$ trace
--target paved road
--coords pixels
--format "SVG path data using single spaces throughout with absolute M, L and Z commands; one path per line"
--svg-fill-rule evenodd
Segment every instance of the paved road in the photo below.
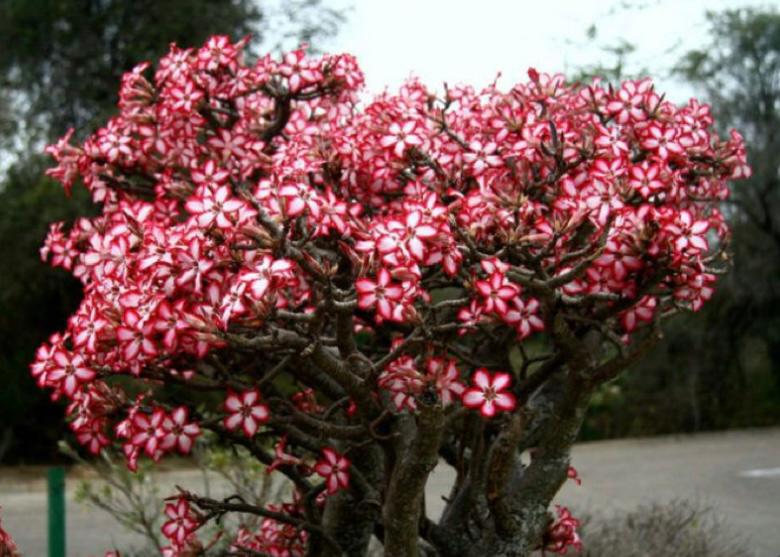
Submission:
M 561 501 L 576 508 L 591 508 L 603 511 L 632 509 L 641 504 L 670 501 L 682 498 L 692 500 L 710 508 L 737 532 L 743 535 L 757 557 L 780 557 L 780 429 L 734 432 L 582 444 L 573 449 L 573 462 L 584 482 L 579 487 L 570 482 L 559 495 Z
M 559 502 L 577 509 L 594 509 L 605 512 L 633 509 L 640 504 L 669 501 L 681 498 L 693 500 L 711 508 L 747 540 L 756 557 L 780 557 L 780 428 L 759 430 L 578 444 L 574 449 L 573 461 L 583 480 L 582 487 L 569 482 L 559 495 Z M 5 526 L 13 534 L 26 557 L 42 557 L 46 555 L 45 494 L 42 481 L 22 481 L 0 469 L 0 498 Z M 68 500 L 68 557 L 101 556 L 103 550 L 116 544 L 125 547 L 138 539 L 124 533 L 107 515 L 78 506 L 69 490 Z M 446 494 L 453 477 L 448 467 L 440 466 L 431 479 L 427 496 L 429 514 L 435 518 L 442 509 L 441 495 Z M 190 487 L 198 486 L 198 475 L 191 472 L 176 472 L 175 476 L 166 474 L 162 481 L 170 485 L 176 483 Z

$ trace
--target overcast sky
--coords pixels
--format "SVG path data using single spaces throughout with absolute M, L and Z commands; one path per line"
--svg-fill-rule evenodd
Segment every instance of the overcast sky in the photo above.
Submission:
M 347 13 L 348 20 L 338 35 L 326 48 L 330 51 L 346 51 L 355 54 L 365 73 L 369 90 L 378 91 L 387 86 L 394 88 L 413 72 L 427 84 L 439 86 L 443 81 L 483 85 L 491 81 L 499 70 L 504 74 L 501 83 L 507 84 L 524 79 L 529 65 L 546 72 L 566 71 L 600 61 L 613 62 L 599 47 L 615 44 L 621 37 L 637 45 L 637 50 L 631 59 L 636 68 L 649 68 L 658 85 L 672 100 L 685 101 L 693 91 L 669 78 L 668 70 L 684 51 L 704 44 L 707 39 L 705 12 L 745 6 L 780 6 L 780 1 L 766 2 L 735 0 L 649 0 L 643 1 L 548 0 L 325 0 L 332 7 L 353 6 Z M 592 24 L 597 27 L 595 41 L 587 40 L 586 31 Z

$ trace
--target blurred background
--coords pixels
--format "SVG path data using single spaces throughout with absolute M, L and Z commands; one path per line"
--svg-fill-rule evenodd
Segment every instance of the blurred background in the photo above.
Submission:
M 74 126 L 77 138 L 85 138 L 115 109 L 120 75 L 140 61 L 157 59 L 172 41 L 183 47 L 199 45 L 211 34 L 253 35 L 253 53 L 276 51 L 306 42 L 315 50 L 355 53 L 366 75 L 369 93 L 398 86 L 411 74 L 433 87 L 461 81 L 480 86 L 497 78 L 506 86 L 525 79 L 528 66 L 582 80 L 598 75 L 612 82 L 649 75 L 670 100 L 685 102 L 692 94 L 711 105 L 721 132 L 735 126 L 745 135 L 754 178 L 741 182 L 724 208 L 733 228 L 734 271 L 720 280 L 715 298 L 701 311 L 669 323 L 665 342 L 643 362 L 599 393 L 582 433 L 585 440 L 750 427 L 780 424 L 780 12 L 778 3 L 689 0 L 519 2 L 506 0 L 457 1 L 279 0 L 0 0 L 0 464 L 52 463 L 60 459 L 56 441 L 67 437 L 62 408 L 35 386 L 27 370 L 36 347 L 53 332 L 61 329 L 80 299 L 79 284 L 66 273 L 44 266 L 37 255 L 49 223 L 95 212 L 83 190 L 76 188 L 71 200 L 43 174 L 49 163 L 41 150 Z

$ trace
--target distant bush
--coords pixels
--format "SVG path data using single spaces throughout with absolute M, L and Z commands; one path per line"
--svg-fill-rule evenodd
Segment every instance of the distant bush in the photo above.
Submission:
M 118 454 L 109 450 L 101 451 L 100 458 L 84 459 L 68 443 L 62 442 L 59 450 L 87 471 L 87 477 L 78 483 L 76 498 L 78 502 L 111 515 L 126 532 L 141 536 L 142 541 L 114 549 L 122 557 L 150 557 L 163 554 L 163 532 L 160 528 L 168 518 L 162 510 L 166 502 L 160 488 L 166 480 L 149 461 L 143 461 L 136 472 L 129 471 Z M 233 499 L 257 505 L 280 502 L 289 492 L 289 485 L 268 474 L 266 467 L 255 461 L 243 447 L 237 447 L 232 450 L 215 447 L 212 436 L 207 435 L 195 444 L 192 455 L 185 468 L 193 467 L 200 473 L 195 481 L 195 488 L 213 495 L 232 493 Z M 243 514 L 240 519 L 232 517 L 222 521 L 219 528 L 208 525 L 207 531 L 215 541 L 208 548 L 214 551 L 227 551 L 229 535 L 220 540 L 214 533 L 219 529 L 238 535 L 241 531 L 260 527 L 261 517 Z M 0 548 L 0 557 L 6 557 Z M 0 543 L 3 538 L 0 529 Z
M 634 511 L 610 516 L 592 516 L 584 519 L 581 531 L 583 542 L 583 557 L 749 557 L 753 554 L 745 548 L 743 540 L 732 530 L 722 523 L 710 509 L 685 500 L 678 500 L 670 503 L 641 506 Z

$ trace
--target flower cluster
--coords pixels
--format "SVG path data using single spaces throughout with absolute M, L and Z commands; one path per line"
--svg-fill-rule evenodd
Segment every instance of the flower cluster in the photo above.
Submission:
M 418 371 L 416 362 L 410 355 L 403 355 L 388 364 L 385 370 L 379 375 L 378 385 L 392 394 L 392 399 L 396 409 L 400 411 L 406 409 L 412 411 L 417 409 L 417 398 L 426 390 L 432 390 L 445 408 L 460 398 L 464 391 L 464 386 L 460 381 L 460 373 L 453 358 L 431 357 L 427 359 L 423 367 L 423 371 Z
M 70 424 L 79 441 L 95 453 L 118 439 L 132 468 L 141 454 L 157 460 L 168 452 L 188 453 L 203 428 L 250 444 L 261 428 L 277 441 L 271 469 L 323 477 L 327 494 L 350 487 L 351 466 L 339 443 L 376 428 L 378 417 L 431 404 L 476 409 L 486 418 L 515 411 L 525 374 L 508 357 L 491 366 L 478 361 L 502 355 L 479 350 L 495 341 L 522 343 L 535 336 L 555 334 L 561 319 L 602 325 L 609 338 L 627 344 L 669 312 L 699 308 L 713 294 L 714 265 L 729 233 L 717 204 L 728 196 L 727 180 L 749 177 L 742 138 L 735 132 L 723 140 L 714 132 L 708 107 L 693 100 L 679 107 L 658 94 L 649 80 L 628 81 L 617 88 L 566 83 L 562 76 L 529 71 L 529 79 L 503 90 L 495 83 L 481 90 L 465 86 L 445 89 L 443 97 L 416 80 L 367 102 L 358 102 L 363 76 L 351 55 L 308 56 L 303 50 L 247 62 L 243 42 L 215 36 L 199 49 L 172 48 L 155 68 L 143 63 L 123 76 L 118 115 L 78 146 L 71 132 L 47 150 L 58 163 L 49 173 L 67 190 L 80 181 L 103 210 L 97 217 L 52 225 L 40 254 L 53 265 L 69 270 L 83 283 L 84 299 L 64 330 L 39 348 L 30 370 L 40 386 L 67 400 Z M 245 532 L 237 543 L 267 553 L 277 537 L 286 538 L 289 524 L 268 520 L 261 535 Z M 179 502 L 168 508 L 167 536 L 181 546 L 191 533 L 189 511 Z M 153 390 L 163 383 L 220 395 L 198 403 L 177 393 L 159 401 Z M 116 375 L 133 377 L 147 388 L 133 399 Z M 295 529 L 294 544 L 303 544 L 305 532 Z
M 138 402 L 128 411 L 127 418 L 116 425 L 116 436 L 126 440 L 122 447 L 130 469 L 134 470 L 139 456 L 143 453 L 157 462 L 165 453 L 177 451 L 181 454 L 189 454 L 192 449 L 195 440 L 201 433 L 201 429 L 197 422 L 190 421 L 188 408 L 183 406 L 177 407 L 169 412 L 161 407 L 155 407 L 149 412 L 143 410 Z M 91 440 L 91 449 L 98 448 L 100 444 L 94 436 Z
M 230 549 L 238 554 L 249 551 L 264 554 L 291 557 L 303 557 L 306 553 L 306 548 L 308 533 L 291 524 L 278 521 L 271 518 L 266 518 L 261 523 L 259 527 L 255 530 L 245 527 L 240 528 Z M 269 511 L 281 513 L 293 517 L 299 516 L 298 506 L 294 504 L 273 504 L 266 507 Z
M 549 526 L 544 537 L 544 542 L 543 551 L 550 551 L 561 554 L 566 554 L 570 547 L 579 552 L 582 548 L 582 543 L 577 530 L 580 525 L 580 521 L 573 517 L 568 509 L 564 506 L 556 505 L 557 518 Z

